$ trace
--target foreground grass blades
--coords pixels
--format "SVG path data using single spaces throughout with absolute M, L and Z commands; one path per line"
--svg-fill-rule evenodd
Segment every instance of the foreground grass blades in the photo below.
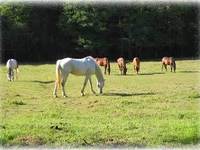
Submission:
M 152 147 L 159 146 L 182 146 L 188 144 L 197 144 L 200 139 L 199 128 L 199 109 L 200 92 L 199 76 L 200 78 L 199 60 L 186 60 L 182 61 L 177 61 L 177 73 L 165 72 L 161 72 L 161 66 L 160 62 L 142 62 L 140 76 L 133 72 L 133 67 L 131 63 L 127 64 L 128 71 L 126 76 L 120 76 L 117 64 L 111 62 L 111 75 L 104 76 L 106 80 L 103 95 L 93 95 L 88 84 L 85 90 L 86 96 L 80 97 L 80 91 L 83 84 L 84 78 L 70 75 L 66 84 L 66 93 L 69 97 L 63 98 L 59 89 L 58 94 L 59 97 L 55 99 L 52 94 L 54 86 L 55 74 L 55 64 L 33 65 L 20 65 L 19 80 L 12 82 L 8 82 L 6 78 L 6 70 L 5 66 L 1 66 L 0 73 L 0 99 L 0 116 L 1 120 L 0 125 L 0 141 L 3 146 L 20 145 L 36 146 L 40 145 L 55 146 L 65 146 L 70 145 L 74 146 L 91 145 L 89 146 L 107 145 L 142 146 Z M 95 76 L 93 79 L 94 88 L 97 90 Z

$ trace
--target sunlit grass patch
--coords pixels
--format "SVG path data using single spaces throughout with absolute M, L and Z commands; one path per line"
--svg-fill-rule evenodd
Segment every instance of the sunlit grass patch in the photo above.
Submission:
M 184 61 L 177 61 L 177 73 L 161 71 L 161 67 L 160 62 L 142 62 L 139 76 L 133 71 L 131 63 L 127 64 L 128 72 L 127 76 L 120 76 L 117 63 L 111 63 L 111 75 L 105 75 L 105 86 L 102 95 L 94 95 L 90 90 L 89 84 L 85 90 L 86 95 L 82 97 L 80 91 L 83 85 L 84 77 L 79 77 L 72 75 L 69 76 L 65 87 L 68 98 L 62 98 L 60 88 L 58 91 L 58 98 L 53 98 L 53 92 L 55 77 L 55 65 L 20 65 L 19 79 L 13 82 L 8 82 L 6 78 L 6 67 L 1 67 L 0 72 L 1 76 L 0 81 L 0 100 L 1 117 L 0 128 L 0 141 L 2 145 L 7 146 L 13 145 L 32 146 L 40 145 L 55 146 L 71 145 L 76 146 L 101 146 L 99 145 L 114 146 L 118 145 L 127 146 L 149 147 L 166 146 L 175 146 L 193 145 L 197 144 L 200 139 L 199 129 L 200 125 L 199 115 L 200 87 L 198 83 L 199 74 L 199 60 L 188 60 Z M 97 91 L 96 80 L 94 75 L 92 79 L 95 91 Z

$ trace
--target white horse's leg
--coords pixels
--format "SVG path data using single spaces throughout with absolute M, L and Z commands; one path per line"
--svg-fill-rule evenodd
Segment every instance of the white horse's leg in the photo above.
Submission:
M 92 94 L 96 94 L 96 93 L 93 88 L 92 84 L 91 77 L 89 77 L 90 87 L 91 85 L 91 91 L 94 93 Z
M 57 96 L 57 87 L 58 89 L 57 85 L 57 81 L 55 81 L 55 85 L 53 94 L 56 99 Z
M 68 75 L 65 75 L 63 78 L 62 82 L 61 80 L 62 92 L 62 96 L 65 97 L 66 97 L 65 89 L 65 85 Z
M 84 90 L 86 85 L 88 81 L 88 78 L 90 77 L 86 76 L 85 79 L 83 86 L 81 90 L 81 96 L 84 96 Z
M 10 68 L 8 69 L 7 78 L 10 82 L 11 80 L 11 72 Z
M 12 68 L 11 73 L 12 81 L 14 81 L 14 70 Z

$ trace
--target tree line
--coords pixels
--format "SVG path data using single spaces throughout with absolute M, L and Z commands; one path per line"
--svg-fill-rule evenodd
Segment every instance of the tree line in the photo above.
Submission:
M 114 60 L 120 56 L 131 59 L 135 56 L 145 59 L 150 59 L 159 58 L 163 56 L 186 57 L 196 57 L 198 54 L 198 5 L 190 4 L 168 4 L 138 5 L 130 4 L 116 5 L 68 4 L 42 5 L 20 4 L 0 4 L 1 27 L 2 61 L 3 63 L 9 58 L 15 58 L 23 62 L 54 61 L 59 58 L 68 57 L 81 57 L 89 55 L 95 56 L 106 56 Z

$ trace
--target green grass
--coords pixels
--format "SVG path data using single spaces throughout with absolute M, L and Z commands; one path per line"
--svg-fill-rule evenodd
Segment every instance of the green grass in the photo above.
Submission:
M 1 66 L 0 73 L 0 119 L 0 141 L 3 146 L 21 145 L 36 146 L 40 145 L 55 146 L 83 146 L 87 145 L 91 146 L 116 146 L 114 145 L 147 147 L 170 146 L 176 147 L 188 145 L 196 145 L 200 139 L 199 124 L 200 119 L 199 116 L 200 86 L 199 81 L 200 73 L 200 60 L 185 60 L 181 61 L 177 61 L 177 73 L 165 72 L 161 72 L 161 67 L 160 62 L 142 62 L 140 76 L 133 72 L 132 63 L 127 64 L 128 72 L 127 76 L 120 76 L 116 63 L 111 63 L 111 75 L 104 76 L 106 80 L 103 95 L 93 95 L 88 84 L 85 90 L 86 95 L 82 98 L 80 91 L 82 87 L 84 78 L 70 75 L 67 82 L 66 87 L 67 98 L 61 97 L 61 90 L 58 91 L 58 98 L 53 98 L 53 92 L 55 76 L 55 65 L 50 64 L 36 65 L 20 65 L 19 80 L 12 82 L 7 81 L 6 76 L 6 70 L 5 66 Z M 97 90 L 95 77 L 93 77 L 93 85 Z

